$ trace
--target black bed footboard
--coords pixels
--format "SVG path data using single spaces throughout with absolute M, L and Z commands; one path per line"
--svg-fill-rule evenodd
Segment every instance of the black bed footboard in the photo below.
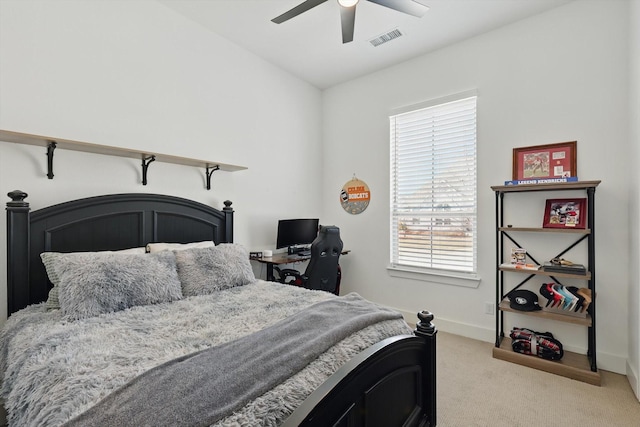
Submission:
M 408 426 L 436 426 L 436 329 L 431 322 L 433 315 L 427 312 L 421 312 L 414 336 L 398 336 L 387 339 L 371 347 L 353 358 L 310 395 L 292 414 L 284 423 L 283 427 L 306 426 L 342 426 L 346 427 L 365 426 L 371 427 Z

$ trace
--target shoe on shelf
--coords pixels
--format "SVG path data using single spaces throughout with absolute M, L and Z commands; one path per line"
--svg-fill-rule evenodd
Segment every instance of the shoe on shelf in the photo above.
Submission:
M 590 305 L 592 301 L 592 296 L 591 289 L 587 288 L 581 288 L 579 289 L 578 290 L 578 294 L 584 298 L 583 308 L 580 312 L 588 311 L 590 314 Z

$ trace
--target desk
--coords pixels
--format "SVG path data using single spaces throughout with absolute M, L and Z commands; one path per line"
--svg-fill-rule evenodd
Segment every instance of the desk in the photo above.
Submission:
M 252 261 L 256 261 L 260 263 L 266 264 L 266 277 L 267 281 L 275 281 L 275 278 L 273 274 L 273 269 L 274 265 L 279 265 L 310 260 L 312 255 L 301 256 L 296 254 L 290 255 L 284 253 L 279 254 L 275 254 L 270 257 L 265 257 L 259 258 L 251 257 L 250 260 Z M 340 255 L 346 255 L 351 251 L 349 250 L 343 250 Z

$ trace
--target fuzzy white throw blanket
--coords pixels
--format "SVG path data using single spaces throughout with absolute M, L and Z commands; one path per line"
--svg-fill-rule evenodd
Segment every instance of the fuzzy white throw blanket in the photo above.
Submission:
M 269 282 L 258 281 L 247 285 L 221 291 L 213 295 L 192 297 L 177 302 L 135 307 L 124 311 L 72 322 L 64 321 L 59 311 L 46 311 L 43 304 L 29 307 L 9 317 L 0 337 L 0 368 L 4 375 L 2 393 L 8 413 L 9 424 L 19 426 L 57 426 L 84 412 L 108 395 L 145 371 L 175 358 L 228 342 L 262 329 L 317 302 L 337 297 L 324 292 L 307 290 Z M 390 336 L 411 333 L 403 320 L 388 320 L 355 333 L 330 349 L 297 374 L 218 422 L 216 426 L 263 425 L 278 425 L 320 384 L 351 357 L 376 342 Z

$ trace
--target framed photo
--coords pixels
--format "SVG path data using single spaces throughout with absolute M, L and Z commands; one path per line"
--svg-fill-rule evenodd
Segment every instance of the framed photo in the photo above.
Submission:
M 568 142 L 517 148 L 513 148 L 513 180 L 560 178 L 577 177 L 577 141 Z
M 586 228 L 586 198 L 574 198 L 570 199 L 550 199 L 546 200 L 545 212 L 543 222 L 543 228 L 577 228 L 582 229 Z

